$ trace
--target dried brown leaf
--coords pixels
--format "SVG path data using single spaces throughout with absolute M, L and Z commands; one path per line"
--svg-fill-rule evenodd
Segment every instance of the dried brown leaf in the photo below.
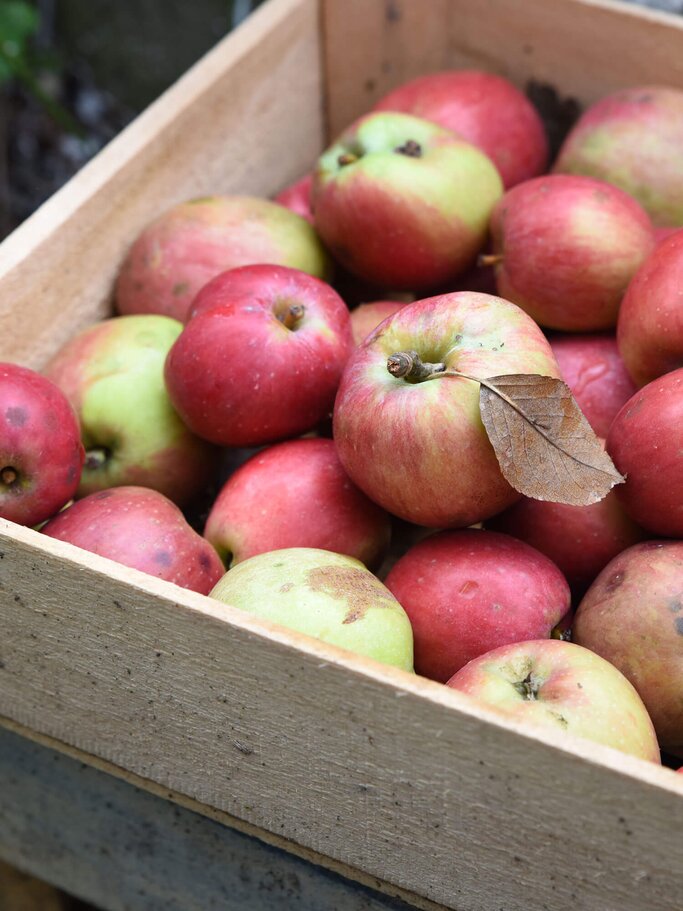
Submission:
M 613 486 L 624 481 L 575 401 L 568 386 L 559 379 L 531 374 L 511 374 L 480 380 L 480 414 L 504 476 L 510 485 L 523 494 L 532 498 L 574 505 L 588 505 L 603 499 Z

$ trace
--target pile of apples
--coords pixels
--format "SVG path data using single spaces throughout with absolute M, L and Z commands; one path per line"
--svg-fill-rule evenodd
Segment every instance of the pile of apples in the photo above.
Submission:
M 465 692 L 501 712 L 592 739 L 655 762 L 683 757 L 683 229 L 683 92 L 653 86 L 620 91 L 589 108 L 568 135 L 552 167 L 544 126 L 528 99 L 503 77 L 460 70 L 421 77 L 394 90 L 323 153 L 313 171 L 272 200 L 219 196 L 189 201 L 161 215 L 133 242 L 117 279 L 114 316 L 77 334 L 39 374 L 17 365 L 0 364 L 0 515 L 218 600 Z M 524 498 L 504 477 L 479 413 L 479 379 L 529 373 L 564 380 L 625 481 L 591 506 Z M 558 470 L 511 439 L 507 456 L 540 475 Z

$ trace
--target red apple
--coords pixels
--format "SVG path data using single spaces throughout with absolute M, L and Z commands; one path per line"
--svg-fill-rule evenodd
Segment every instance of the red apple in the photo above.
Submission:
M 620 302 L 632 277 L 655 246 L 654 230 L 645 211 L 624 192 L 603 182 L 586 177 L 552 175 L 534 179 L 509 190 L 495 207 L 491 222 L 498 294 L 522 307 L 541 325 L 554 329 L 585 332 L 615 327 Z
M 608 564 L 592 585 L 579 605 L 572 630 L 573 641 L 599 654 L 622 672 L 635 687 L 651 715 L 662 750 L 683 757 L 683 541 L 647 541 L 627 549 Z
M 377 565 L 388 545 L 391 528 L 388 515 L 373 503 L 352 484 L 339 461 L 333 441 L 328 439 L 301 439 L 278 444 L 256 454 L 231 476 L 220 492 L 209 514 L 204 534 L 229 566 L 260 553 L 292 547 L 316 548 L 352 556 L 371 567 Z
M 458 275 L 470 264 L 485 242 L 491 210 L 502 193 L 501 179 L 490 159 L 474 146 L 442 127 L 421 119 L 398 113 L 375 113 L 356 121 L 319 160 L 313 187 L 313 209 L 316 228 L 335 257 L 351 272 L 383 288 L 417 291 L 436 287 Z
M 561 149 L 554 167 L 556 172 L 587 175 L 604 180 L 619 187 L 638 200 L 658 226 L 683 226 L 683 160 L 680 153 L 683 142 L 683 92 L 675 88 L 659 86 L 630 87 L 616 92 L 589 107 L 569 133 Z
M 275 196 L 275 202 L 279 203 L 307 220 L 309 223 L 313 224 L 313 214 L 311 208 L 310 200 L 313 177 L 313 173 L 308 173 L 292 184 L 284 189 Z
M 387 369 L 387 360 L 399 352 L 414 351 L 427 362 L 441 362 L 449 369 L 456 369 L 479 378 L 514 373 L 534 373 L 556 377 L 560 374 L 547 341 L 534 321 L 513 304 L 493 296 L 467 292 L 457 292 L 418 301 L 400 308 L 351 356 L 341 382 L 334 410 L 334 436 L 341 461 L 353 481 L 371 498 L 395 515 L 413 523 L 440 528 L 476 524 L 520 498 L 504 479 L 480 417 L 478 383 L 456 376 L 423 381 L 394 377 Z
M 555 639 L 546 639 L 503 646 L 473 660 L 448 681 L 448 686 L 467 694 L 507 718 L 585 738 L 659 764 L 661 760 L 653 725 L 641 698 L 631 684 L 616 668 L 593 652 L 576 644 Z
M 638 386 L 642 386 L 658 377 L 683 365 L 683 229 L 662 240 L 633 278 L 622 303 L 617 326 L 617 339 L 620 353 L 632 378 Z
M 274 263 L 299 269 L 321 278 L 328 274 L 329 262 L 314 229 L 304 219 L 285 207 L 264 199 L 248 197 L 222 197 L 216 196 L 187 202 L 174 207 L 152 222 L 139 236 L 128 253 L 117 280 L 114 302 L 120 314 L 156 313 L 185 321 L 192 300 L 201 287 L 219 273 L 231 268 L 256 263 Z
M 413 547 L 398 560 L 384 582 L 407 613 L 413 629 L 416 673 L 444 683 L 470 660 L 501 645 L 525 640 L 547 638 L 570 609 L 570 591 L 566 580 L 557 567 L 539 551 L 509 536 L 487 531 L 467 529 L 431 535 Z
M 473 70 L 456 70 L 424 75 L 400 86 L 378 101 L 374 109 L 384 111 L 399 111 L 432 121 L 459 134 L 465 139 L 481 149 L 493 160 L 501 175 L 505 189 L 542 173 L 546 168 L 549 154 L 548 143 L 541 118 L 529 100 L 507 79 L 491 73 Z
M 617 496 L 632 519 L 652 534 L 670 537 L 683 537 L 683 369 L 679 369 L 654 380 L 635 394 L 618 413 L 610 429 L 606 442 L 606 448 L 617 468 L 627 479 L 615 489 Z
M 54 383 L 30 369 L 11 363 L 0 363 L 0 517 L 25 525 L 35 525 L 49 518 L 74 496 L 78 487 L 85 453 L 81 441 L 78 419 L 67 398 Z
M 598 436 L 605 438 L 614 418 L 620 409 L 637 390 L 618 351 L 616 337 L 612 334 L 573 335 L 551 335 L 549 339 L 552 350 L 560 369 L 562 377 L 569 387 L 581 410 Z
M 355 346 L 359 346 L 372 331 L 386 318 L 401 309 L 405 304 L 401 302 L 381 300 L 361 304 L 352 311 L 350 316 L 352 332 Z
M 331 411 L 342 370 L 353 347 L 348 307 L 330 286 L 298 270 L 265 268 L 261 293 L 249 292 L 225 293 L 233 280 L 230 275 L 218 277 L 202 294 L 200 311 L 193 317 L 169 352 L 165 368 L 166 385 L 172 402 L 187 425 L 202 438 L 226 446 L 255 446 L 298 435 L 310 430 Z M 213 294 L 220 305 L 211 306 Z
M 564 574 L 575 597 L 580 597 L 608 562 L 626 548 L 644 539 L 646 533 L 629 518 L 612 489 L 602 501 L 586 506 L 576 506 L 532 499 L 525 497 L 503 512 L 487 521 L 486 527 L 518 538 L 547 556 Z
M 207 595 L 226 571 L 217 554 L 210 544 L 189 526 L 179 508 L 160 493 L 146 488 L 130 486 L 97 492 L 75 502 L 48 522 L 42 529 L 42 533 L 192 590 Z

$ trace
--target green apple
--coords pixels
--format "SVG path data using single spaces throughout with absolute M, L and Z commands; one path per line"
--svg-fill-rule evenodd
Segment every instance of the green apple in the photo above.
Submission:
M 86 459 L 78 492 L 79 498 L 106 488 L 128 485 L 147 487 L 159 491 L 178 504 L 184 504 L 205 486 L 213 472 L 215 452 L 211 445 L 192 434 L 185 426 L 171 404 L 164 385 L 163 370 L 167 353 L 183 329 L 179 321 L 160 315 L 135 315 L 106 320 L 84 330 L 69 341 L 55 356 L 45 369 L 45 374 L 63 390 L 75 408 L 79 418 Z
M 411 625 L 403 608 L 385 586 L 359 561 L 350 557 L 315 548 L 288 548 L 257 555 L 234 566 L 217 584 L 210 593 L 211 597 L 260 617 L 376 660 L 413 672 L 413 638 Z

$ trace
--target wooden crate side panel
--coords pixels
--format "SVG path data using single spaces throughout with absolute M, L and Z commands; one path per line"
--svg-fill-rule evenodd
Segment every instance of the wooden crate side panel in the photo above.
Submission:
M 318 6 L 315 0 L 273 0 L 217 46 L 16 231 L 0 247 L 0 358 L 38 367 L 77 330 L 108 314 L 113 282 L 125 252 L 141 228 L 171 205 L 191 198 L 218 193 L 270 195 L 305 171 L 318 153 L 323 139 Z
M 540 910 L 559 911 L 577 903 L 587 911 L 671 911 L 671 895 L 683 894 L 683 788 L 674 773 L 591 745 L 550 737 L 530 737 L 513 724 L 493 723 L 462 696 L 433 683 L 359 659 L 246 616 L 231 609 L 4 522 L 0 550 L 0 714 L 303 847 L 457 911 L 526 911 L 530 894 Z
M 530 78 L 553 86 L 563 95 L 588 103 L 620 87 L 658 83 L 683 87 L 683 24 L 679 17 L 598 0 L 392 0 L 370 3 L 362 0 L 324 0 L 327 99 L 330 133 L 332 137 L 392 88 L 417 75 L 449 68 L 479 68 L 499 73 L 524 87 Z

